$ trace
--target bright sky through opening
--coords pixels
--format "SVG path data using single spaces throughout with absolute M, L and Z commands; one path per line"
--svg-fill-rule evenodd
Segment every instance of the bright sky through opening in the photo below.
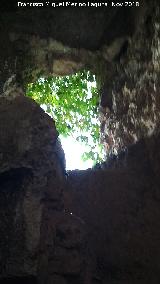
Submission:
M 72 170 L 76 169 L 85 170 L 85 169 L 92 168 L 93 164 L 93 160 L 91 160 L 83 161 L 82 158 L 83 153 L 87 151 L 87 146 L 83 145 L 72 137 L 65 138 L 61 136 L 60 138 L 63 149 L 65 153 L 66 163 L 66 170 Z M 88 87 L 88 98 L 92 97 L 91 91 L 91 87 L 96 87 L 96 81 L 92 82 L 89 82 L 87 83 Z
M 61 135 L 60 136 L 60 140 L 65 154 L 66 164 L 66 170 L 72 170 L 77 169 L 84 170 L 92 167 L 94 163 L 92 159 L 85 161 L 83 161 L 82 158 L 83 153 L 88 151 L 89 149 L 87 146 L 83 145 L 79 142 L 73 137 L 71 136 L 66 138 Z M 87 97 L 90 98 L 92 97 L 91 88 L 92 87 L 96 87 L 96 81 L 92 82 L 87 82 L 88 92 Z M 46 111 L 47 108 L 45 104 L 40 106 L 43 108 Z M 93 118 L 93 123 L 95 123 L 94 119 Z
M 93 161 L 91 160 L 83 161 L 81 157 L 83 153 L 87 150 L 87 147 L 76 141 L 75 140 L 74 138 L 70 137 L 67 138 L 61 137 L 60 138 L 63 149 L 65 153 L 66 163 L 66 170 L 72 170 L 77 169 L 84 170 L 92 167 L 93 165 Z
M 83 145 L 74 138 L 72 137 L 71 136 L 66 138 L 61 135 L 59 137 L 65 154 L 66 164 L 66 170 L 72 170 L 77 169 L 84 170 L 92 167 L 94 163 L 93 164 L 93 160 L 91 160 L 83 161 L 82 158 L 83 153 L 87 151 L 88 149 L 88 147 L 84 145 Z M 46 110 L 46 105 L 41 105 L 45 112 Z

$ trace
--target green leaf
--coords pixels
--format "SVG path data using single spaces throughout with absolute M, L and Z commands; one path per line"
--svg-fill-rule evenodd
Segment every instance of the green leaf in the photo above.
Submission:
M 73 75 L 66 76 L 60 77 L 52 77 L 44 78 L 40 77 L 35 83 L 29 83 L 26 94 L 28 97 L 32 97 L 35 101 L 41 105 L 46 105 L 46 112 L 54 118 L 58 132 L 65 137 L 67 137 L 71 135 L 75 137 L 76 140 L 83 144 L 88 146 L 89 151 L 83 154 L 83 159 L 85 160 L 92 159 L 93 161 L 100 160 L 102 155 L 102 151 L 96 152 L 95 147 L 99 142 L 99 136 L 100 134 L 98 116 L 98 108 L 97 108 L 99 100 L 98 92 L 95 86 L 95 75 L 88 71 L 84 70 L 83 72 L 79 72 Z M 89 88 L 92 94 L 92 95 L 88 94 Z

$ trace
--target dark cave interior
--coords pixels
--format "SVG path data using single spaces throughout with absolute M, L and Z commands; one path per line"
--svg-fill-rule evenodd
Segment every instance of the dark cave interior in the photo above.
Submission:
M 107 283 L 120 284 L 124 283 L 139 284 L 151 283 L 156 284 L 160 282 L 160 229 L 159 225 L 160 207 L 159 177 L 160 165 L 159 137 L 160 115 L 160 46 L 160 9 L 159 2 L 155 0 L 150 3 L 144 0 L 138 7 L 115 8 L 109 5 L 105 8 L 58 8 L 54 9 L 40 8 L 17 8 L 17 4 L 1 1 L 0 22 L 0 133 L 0 283 L 81 284 L 103 284 Z M 109 153 L 115 150 L 121 154 L 117 160 L 111 158 L 102 168 L 89 169 L 85 171 L 71 171 L 66 175 L 65 166 L 61 159 L 64 155 L 62 147 L 58 142 L 58 134 L 53 120 L 31 99 L 24 96 L 25 87 L 30 82 L 34 82 L 39 74 L 46 76 L 74 73 L 85 67 L 99 75 L 101 84 L 100 120 L 104 146 Z M 124 155 L 123 149 L 127 149 Z

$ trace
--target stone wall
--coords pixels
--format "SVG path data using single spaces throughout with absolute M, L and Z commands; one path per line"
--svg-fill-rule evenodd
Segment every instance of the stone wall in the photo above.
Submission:
M 93 69 L 97 69 L 97 65 L 101 65 L 105 58 L 103 49 L 103 45 L 108 50 L 117 38 L 122 38 L 113 54 L 116 55 L 120 50 L 126 38 L 134 33 L 136 28 L 136 20 L 142 9 L 134 9 L 125 8 L 119 9 L 110 7 L 108 8 L 68 8 L 33 8 L 17 7 L 17 2 L 14 0 L 10 9 L 4 2 L 0 21 L 1 28 L 0 32 L 1 42 L 0 74 L 1 78 L 0 93 L 4 92 L 3 87 L 6 81 L 15 73 L 18 84 L 25 88 L 26 83 L 34 81 L 40 73 L 46 76 L 55 74 L 62 75 L 72 73 L 84 67 Z M 125 24 L 127 21 L 128 25 Z
M 53 120 L 33 101 L 28 98 L 18 95 L 15 99 L 0 97 L 0 121 L 4 122 L 0 124 L 0 216 L 0 281 L 5 283 L 8 279 L 19 279 L 29 281 L 30 277 L 34 277 L 39 280 L 39 283 L 70 283 L 66 279 L 74 278 L 78 281 L 82 280 L 84 268 L 85 256 L 85 237 L 84 222 L 79 218 L 64 211 L 63 196 L 66 181 L 65 168 L 65 160 L 64 155 Z
M 160 199 L 159 186 L 159 171 L 160 161 L 159 150 L 156 156 L 152 151 L 154 149 L 149 146 L 160 138 L 160 136 L 140 141 L 135 145 L 130 147 L 127 155 L 124 160 L 118 162 L 108 169 L 101 170 L 73 171 L 69 173 L 68 184 L 65 194 L 65 208 L 81 218 L 85 221 L 87 230 L 87 240 L 90 263 L 90 283 L 158 283 L 160 278 L 159 256 L 160 254 L 159 224 L 160 208 L 159 203 Z
M 160 49 L 159 38 L 159 21 L 160 9 L 158 2 L 154 1 L 146 5 L 146 11 L 139 24 L 136 32 L 133 37 L 128 39 L 128 45 L 123 51 L 120 57 L 111 62 L 112 71 L 107 77 L 102 90 L 101 105 L 102 107 L 101 120 L 102 140 L 105 145 L 107 151 L 116 153 L 127 146 L 136 142 L 145 137 L 153 135 L 159 131 L 159 125 L 160 119 L 159 115 L 160 111 L 159 94 L 160 91 L 159 86 L 160 85 L 159 78 L 160 71 L 159 64 Z

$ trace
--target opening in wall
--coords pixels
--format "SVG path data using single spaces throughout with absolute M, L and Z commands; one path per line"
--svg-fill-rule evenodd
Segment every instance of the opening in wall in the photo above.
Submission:
M 99 98 L 96 81 L 96 77 L 89 71 L 84 70 L 72 75 L 57 77 L 49 77 L 47 78 L 41 77 L 34 83 L 28 85 L 27 96 L 32 97 L 55 121 L 57 130 L 58 130 L 60 139 L 65 153 L 67 170 L 80 169 L 85 169 L 90 168 L 103 160 L 103 148 L 100 142 L 100 124 L 98 115 Z

